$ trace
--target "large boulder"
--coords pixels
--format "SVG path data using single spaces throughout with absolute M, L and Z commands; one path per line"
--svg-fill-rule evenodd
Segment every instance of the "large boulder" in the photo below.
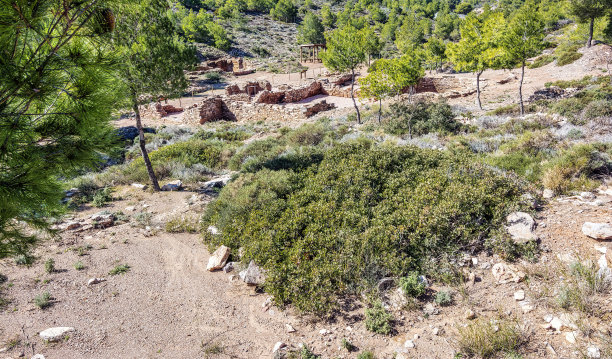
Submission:
M 212 271 L 219 270 L 223 268 L 230 254 L 230 248 L 222 245 L 216 250 L 215 250 L 209 259 L 207 267 L 207 271 Z
M 601 240 L 608 240 L 612 239 L 612 226 L 607 223 L 603 223 L 585 222 L 582 227 L 582 232 L 587 236 L 594 239 Z
M 537 240 L 537 236 L 534 232 L 535 226 L 535 222 L 533 218 L 528 213 L 522 212 L 514 212 L 506 217 L 507 222 L 506 229 L 511 236 L 514 241 L 518 243 L 525 243 L 533 240 Z

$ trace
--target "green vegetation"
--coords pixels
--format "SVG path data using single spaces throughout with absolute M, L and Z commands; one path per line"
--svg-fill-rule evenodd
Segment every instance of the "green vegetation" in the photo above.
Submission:
M 95 207 L 102 207 L 113 200 L 112 193 L 112 189 L 108 187 L 106 187 L 95 192 L 95 193 L 92 198 L 92 205 Z
M 76 261 L 78 262 L 75 262 L 73 266 L 74 266 L 75 269 L 79 271 L 85 269 L 85 268 L 84 264 L 80 261 Z
M 401 288 L 404 293 L 408 296 L 417 298 L 422 296 L 426 293 L 427 287 L 425 280 L 416 272 L 410 272 L 407 276 L 400 279 L 399 287 Z
M 198 233 L 198 222 L 197 218 L 181 216 L 176 217 L 172 218 L 166 222 L 165 227 L 166 232 L 171 233 Z
M 216 225 L 223 235 L 212 237 L 204 234 L 206 241 L 212 245 L 224 244 L 235 249 L 243 246 L 245 260 L 253 259 L 269 271 L 265 287 L 279 305 L 291 303 L 302 311 L 327 312 L 337 303 L 336 297 L 372 287 L 381 278 L 387 276 L 402 277 L 415 270 L 436 276 L 448 269 L 439 260 L 440 256 L 449 258 L 465 247 L 484 248 L 485 242 L 475 242 L 473 238 L 487 238 L 503 221 L 505 213 L 516 207 L 516 201 L 522 190 L 522 185 L 514 179 L 462 156 L 410 147 L 375 146 L 365 140 L 336 145 L 323 152 L 301 151 L 286 159 L 282 167 L 269 165 L 250 173 L 243 173 L 222 190 L 218 199 L 209 206 L 202 220 L 202 226 Z M 351 262 L 350 269 L 343 264 Z M 436 265 L 431 261 L 438 257 Z
M 392 324 L 393 318 L 391 314 L 387 312 L 380 301 L 376 301 L 371 308 L 367 308 L 365 312 L 365 323 L 366 329 L 372 332 L 379 334 L 387 335 L 391 333 L 392 329 Z
M 44 292 L 34 298 L 34 303 L 39 309 L 43 310 L 47 308 L 52 304 L 51 300 L 51 296 L 49 292 Z
M 452 304 L 453 302 L 453 297 L 452 292 L 448 291 L 440 291 L 436 293 L 435 299 L 435 303 L 441 306 L 448 306 Z
M 116 266 L 112 269 L 109 271 L 109 275 L 116 275 L 123 274 L 127 273 L 130 269 L 130 266 L 126 264 L 122 264 Z
M 409 134 L 409 137 L 422 135 L 434 132 L 438 132 L 444 134 L 456 134 L 464 127 L 458 122 L 457 122 L 450 106 L 444 102 L 436 103 L 419 102 L 414 104 L 393 103 L 390 107 L 390 114 L 383 122 L 383 127 L 386 132 L 397 135 Z
M 372 351 L 365 351 L 361 353 L 357 356 L 357 359 L 377 359 Z
M 609 276 L 609 272 L 601 271 L 598 267 L 596 263 L 590 262 L 580 263 L 582 262 L 575 262 L 570 265 L 568 270 L 564 272 L 566 278 L 563 284 L 558 291 L 557 301 L 559 306 L 564 309 L 575 308 L 587 314 L 592 314 L 597 315 L 599 308 L 595 305 L 594 297 L 598 295 L 604 295 L 610 292 L 612 288 L 612 282 Z
M 469 323 L 464 327 L 459 327 L 459 336 L 458 340 L 460 348 L 462 354 L 484 358 L 489 358 L 494 357 L 499 353 L 505 354 L 518 352 L 525 341 L 524 335 L 515 321 L 504 319 L 493 320 L 488 318 L 479 318 Z
M 44 264 L 45 270 L 45 272 L 49 274 L 55 272 L 55 261 L 53 258 L 49 258 Z

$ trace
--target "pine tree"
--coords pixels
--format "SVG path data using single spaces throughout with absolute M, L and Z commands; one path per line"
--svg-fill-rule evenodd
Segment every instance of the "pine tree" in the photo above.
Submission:
M 303 21 L 298 28 L 298 43 L 303 44 L 325 44 L 324 29 L 323 24 L 317 16 L 311 12 L 308 12 L 305 16 Z
M 606 15 L 612 8 L 612 0 L 572 0 L 570 3 L 570 12 L 577 17 L 580 22 L 589 22 L 589 37 L 587 41 L 587 47 L 591 47 L 593 38 L 594 26 L 595 19 Z
M 521 64 L 521 76 L 519 84 L 519 93 L 520 113 L 524 115 L 524 106 L 522 92 L 522 88 L 524 81 L 526 62 L 528 58 L 538 55 L 544 46 L 544 24 L 534 3 L 533 0 L 529 0 L 516 12 L 509 25 L 507 31 L 503 37 L 503 49 L 508 60 L 508 64 L 516 65 Z
M 117 27 L 112 36 L 115 51 L 122 59 L 119 75 L 121 81 L 124 85 L 124 92 L 129 100 L 130 106 L 135 113 L 136 125 L 139 131 L 139 144 L 144 162 L 154 190 L 161 190 L 146 149 L 146 145 L 139 108 L 139 104 L 144 100 L 158 99 L 160 97 L 169 97 L 180 96 L 188 84 L 183 71 L 189 66 L 195 64 L 195 50 L 179 40 L 175 33 L 173 24 L 167 16 L 168 3 L 164 0 L 144 0 L 134 4 L 124 6 L 117 16 Z
M 356 68 L 364 63 L 366 59 L 366 40 L 363 32 L 349 24 L 335 30 L 325 35 L 327 47 L 326 50 L 321 53 L 321 57 L 324 65 L 331 70 L 343 72 L 346 71 L 351 71 L 352 76 L 351 81 L 351 97 L 356 110 L 358 123 L 361 123 L 360 112 L 356 102 L 354 94 L 355 72 Z
M 60 213 L 63 194 L 58 178 L 70 176 L 77 170 L 100 161 L 96 151 L 104 152 L 110 148 L 112 130 L 109 123 L 113 106 L 116 101 L 112 73 L 115 62 L 101 37 L 114 30 L 115 20 L 110 1 L 92 0 L 85 1 L 27 0 L 0 0 L 0 258 L 24 252 L 38 240 L 32 228 L 48 231 L 50 226 L 45 218 Z

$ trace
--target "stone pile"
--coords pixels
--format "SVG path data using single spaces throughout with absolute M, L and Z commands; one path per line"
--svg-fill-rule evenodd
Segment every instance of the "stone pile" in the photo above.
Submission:
M 204 100 L 197 106 L 186 111 L 183 118 L 186 123 L 197 123 L 202 124 L 208 122 L 223 120 L 236 121 L 235 115 L 231 112 L 226 104 L 221 97 L 211 97 Z
M 156 118 L 158 119 L 166 116 L 170 114 L 176 113 L 183 112 L 183 108 L 176 107 L 172 105 L 163 105 L 158 102 L 154 102 L 140 108 L 141 116 L 147 118 Z
M 330 110 L 336 108 L 336 106 L 332 103 L 328 103 L 324 100 L 322 101 L 317 103 L 311 106 L 306 108 L 304 111 L 304 116 L 309 117 L 311 117 L 321 112 Z

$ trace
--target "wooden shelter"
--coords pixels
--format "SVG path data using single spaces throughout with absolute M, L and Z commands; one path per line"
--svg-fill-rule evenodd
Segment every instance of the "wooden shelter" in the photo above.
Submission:
M 311 63 L 321 62 L 321 59 L 319 57 L 319 53 L 321 50 L 326 48 L 326 44 L 305 44 L 300 46 L 300 63 L 307 62 L 313 62 Z

